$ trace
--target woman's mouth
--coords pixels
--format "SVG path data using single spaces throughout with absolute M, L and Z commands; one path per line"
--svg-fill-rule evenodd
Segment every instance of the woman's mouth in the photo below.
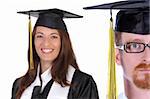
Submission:
M 40 50 L 44 53 L 50 53 L 55 49 L 47 48 L 43 48 Z

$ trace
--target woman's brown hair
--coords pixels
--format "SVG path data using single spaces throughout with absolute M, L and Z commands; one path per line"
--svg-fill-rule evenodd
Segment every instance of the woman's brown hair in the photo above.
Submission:
M 66 77 L 66 75 L 68 71 L 68 66 L 71 65 L 76 69 L 80 69 L 78 67 L 77 61 L 76 63 L 76 58 L 73 51 L 70 38 L 68 33 L 65 32 L 59 29 L 57 29 L 60 35 L 61 39 L 61 47 L 58 57 L 52 62 L 52 66 L 51 71 L 52 79 L 60 84 L 62 87 L 70 85 L 67 80 Z M 16 99 L 20 99 L 21 96 L 23 92 L 27 87 L 31 85 L 35 79 L 36 77 L 38 64 L 40 63 L 40 59 L 36 52 L 34 44 L 34 36 L 36 31 L 36 27 L 35 26 L 33 33 L 33 42 L 32 40 L 33 46 L 33 55 L 34 65 L 34 69 L 32 70 L 31 71 L 28 67 L 28 70 L 26 74 L 20 78 L 20 82 L 19 85 L 20 83 L 18 90 L 17 89 Z M 28 65 L 29 63 L 29 59 L 30 61 L 29 56 L 29 48 L 28 51 Z

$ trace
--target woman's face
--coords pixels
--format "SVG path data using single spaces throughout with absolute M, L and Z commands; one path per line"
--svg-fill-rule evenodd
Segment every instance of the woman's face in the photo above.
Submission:
M 34 39 L 35 37 L 34 41 L 35 47 L 37 53 L 40 58 L 41 61 L 51 62 L 56 59 L 60 51 L 61 45 L 61 39 L 59 34 L 57 30 L 55 29 L 53 29 L 41 26 L 37 26 L 36 29 Z

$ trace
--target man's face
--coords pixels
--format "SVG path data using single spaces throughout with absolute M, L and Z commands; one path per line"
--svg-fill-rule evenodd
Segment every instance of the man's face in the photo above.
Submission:
M 129 79 L 127 80 L 131 79 L 138 88 L 145 89 L 150 89 L 150 47 L 147 47 L 150 46 L 150 34 L 148 35 L 143 35 L 127 33 L 122 33 L 122 37 L 121 35 L 122 40 L 122 44 L 124 44 L 128 43 L 133 42 L 127 46 L 127 48 L 130 52 L 131 49 L 134 49 L 131 51 L 135 52 L 140 49 L 141 49 L 141 46 L 137 45 L 140 44 L 141 43 L 148 44 L 144 51 L 139 53 L 127 53 L 127 52 L 123 50 L 124 51 L 117 49 L 116 52 L 116 61 L 118 64 L 123 66 L 124 75 Z M 137 42 L 138 44 L 136 44 Z

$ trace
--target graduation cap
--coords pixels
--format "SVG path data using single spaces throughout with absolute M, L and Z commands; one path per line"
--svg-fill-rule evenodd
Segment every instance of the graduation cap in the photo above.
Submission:
M 33 55 L 32 48 L 32 33 L 31 24 L 31 20 L 30 16 L 36 17 L 38 18 L 35 24 L 35 28 L 37 26 L 42 26 L 50 28 L 59 29 L 63 30 L 63 31 L 67 32 L 67 28 L 64 21 L 63 22 L 63 18 L 80 18 L 84 17 L 70 12 L 69 12 L 55 8 L 54 9 L 50 9 L 38 10 L 22 11 L 17 12 L 17 13 L 24 14 L 29 16 L 29 35 L 30 33 L 29 38 L 30 38 L 29 41 L 30 57 L 30 63 L 29 65 L 30 69 L 34 69 Z
M 110 22 L 109 39 L 109 59 L 108 64 L 109 66 L 108 71 L 108 91 L 107 98 L 110 99 L 118 99 L 117 91 L 116 76 L 115 55 L 114 38 L 113 22 L 112 15 L 112 10 L 115 9 L 120 10 L 117 14 L 116 18 L 115 31 L 120 32 L 124 32 L 138 34 L 145 35 L 150 34 L 150 25 L 149 27 L 150 19 L 149 21 L 150 15 L 150 11 L 149 13 L 150 7 L 150 1 L 148 0 L 129 0 L 127 1 L 121 1 L 112 3 L 108 3 L 99 5 L 91 6 L 82 8 L 85 9 L 110 9 L 110 16 L 111 14 Z
M 73 13 L 71 13 L 63 10 L 57 9 L 56 8 L 54 9 L 38 10 L 22 11 L 16 13 L 26 14 L 30 16 L 28 17 L 32 16 L 34 17 L 38 17 L 38 18 L 36 22 L 35 26 L 43 26 L 51 28 L 60 29 L 65 30 L 63 31 L 67 32 L 67 29 L 65 24 L 63 20 L 63 18 L 80 18 L 84 17 Z
M 87 7 L 84 7 L 84 9 L 110 9 L 111 14 L 112 9 L 117 9 L 121 10 L 117 13 L 116 19 L 115 30 L 119 32 L 125 32 L 139 34 L 145 35 L 150 33 L 150 25 L 149 27 L 150 19 L 149 21 L 150 17 L 150 11 L 149 13 L 150 7 L 150 0 L 130 0 L 126 1 L 122 1 L 111 3 L 110 3 L 99 5 Z

